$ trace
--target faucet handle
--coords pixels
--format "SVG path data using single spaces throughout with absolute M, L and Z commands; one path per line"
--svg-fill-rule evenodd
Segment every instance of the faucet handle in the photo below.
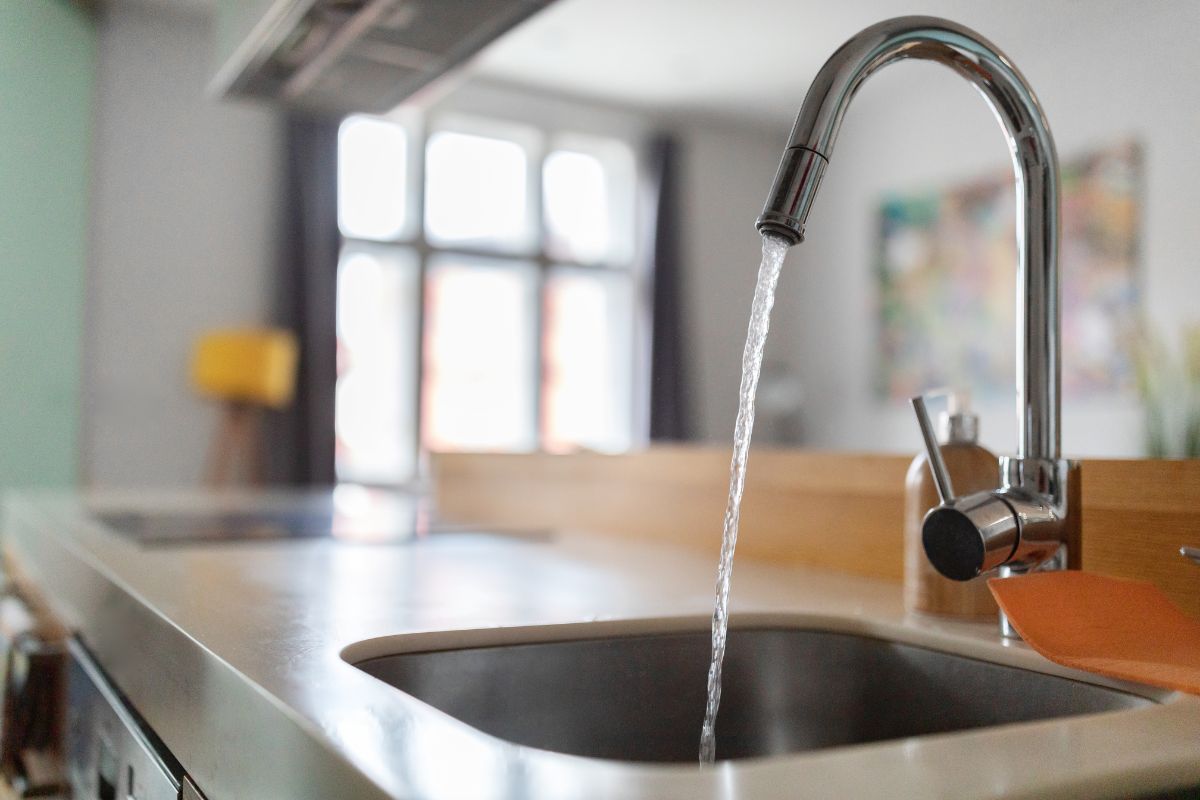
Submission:
M 954 493 L 950 477 L 944 461 L 939 443 L 926 407 L 924 395 L 918 395 L 910 399 L 924 442 L 928 458 L 929 465 L 934 478 L 941 504 L 948 505 L 954 501 Z

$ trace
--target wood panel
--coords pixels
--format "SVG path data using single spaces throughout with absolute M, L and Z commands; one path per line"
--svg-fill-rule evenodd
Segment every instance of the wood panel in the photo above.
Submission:
M 672 446 L 623 455 L 441 455 L 433 459 L 439 509 L 447 518 L 472 522 L 582 530 L 609 535 L 670 542 L 718 554 L 731 454 L 725 446 Z M 747 557 L 818 566 L 855 574 L 897 579 L 902 577 L 903 482 L 909 458 L 903 456 L 764 449 L 751 454 L 738 552 Z M 1181 544 L 1200 546 L 1200 461 L 1088 460 L 1082 465 L 1082 568 L 1109 575 L 1151 580 L 1191 615 L 1200 617 L 1200 569 L 1178 555 Z
M 1083 569 L 1105 574 L 1152 581 L 1189 614 L 1200 619 L 1200 568 L 1178 555 L 1180 545 L 1200 546 L 1200 460 L 1174 461 L 1152 460 L 1088 460 L 1082 470 L 1083 538 Z
M 672 446 L 623 455 L 439 455 L 433 462 L 439 512 L 450 520 L 582 530 L 609 535 L 670 542 L 718 554 L 728 483 L 730 452 L 726 447 Z M 739 553 L 749 557 L 819 566 L 856 574 L 898 579 L 902 576 L 903 483 L 909 457 L 764 449 L 752 453 L 742 514 Z

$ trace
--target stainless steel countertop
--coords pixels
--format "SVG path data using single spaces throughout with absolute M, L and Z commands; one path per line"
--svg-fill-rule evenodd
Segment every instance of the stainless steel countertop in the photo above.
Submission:
M 4 544 L 17 569 L 37 584 L 65 623 L 79 631 L 100 662 L 212 800 L 367 798 L 1081 797 L 1122 797 L 1200 783 L 1200 698 L 1155 690 L 1139 691 L 1162 702 L 1150 708 L 731 763 L 702 771 L 692 766 L 626 765 L 520 748 L 481 734 L 368 676 L 341 658 L 436 647 L 569 638 L 600 633 L 703 628 L 710 616 L 716 556 L 562 531 L 550 540 L 438 537 L 416 545 L 354 545 L 314 539 L 144 548 L 89 519 L 88 508 L 212 508 L 233 503 L 292 503 L 287 495 L 235 497 L 193 493 L 91 496 L 25 491 L 4 498 Z M 1001 641 L 992 625 L 939 622 L 903 615 L 899 584 L 745 561 L 735 568 L 732 608 L 735 618 L 861 632 L 1122 688 L 1130 686 L 1057 667 L 1019 643 Z

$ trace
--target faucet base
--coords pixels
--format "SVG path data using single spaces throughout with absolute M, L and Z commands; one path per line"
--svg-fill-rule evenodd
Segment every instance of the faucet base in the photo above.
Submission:
M 1015 577 L 1033 572 L 1061 570 L 1067 569 L 1069 550 L 1067 544 L 1063 543 L 1052 557 L 1034 567 L 1004 565 L 997 570 L 997 577 L 1002 578 Z M 1002 637 L 1020 641 L 1024 639 L 1012 625 L 1006 613 L 1000 609 L 999 614 L 999 626 Z

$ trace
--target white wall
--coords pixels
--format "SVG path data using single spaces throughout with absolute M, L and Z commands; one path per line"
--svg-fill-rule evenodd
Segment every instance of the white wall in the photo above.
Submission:
M 669 122 L 680 139 L 680 181 L 684 308 L 687 364 L 694 438 L 716 442 L 731 442 L 737 406 L 741 359 L 761 249 L 760 239 L 753 226 L 775 170 L 787 128 L 740 127 L 714 119 L 676 119 Z M 776 343 L 767 359 L 793 363 L 782 343 L 797 340 L 802 299 L 793 293 L 782 293 L 773 314 L 771 342 Z
M 938 65 L 908 62 L 893 66 L 869 80 L 852 106 L 809 223 L 807 241 L 791 252 L 780 285 L 780 311 L 792 317 L 790 330 L 777 321 L 766 354 L 794 365 L 805 384 L 807 445 L 876 450 L 915 451 L 920 442 L 906 404 L 875 401 L 870 387 L 875 345 L 875 287 L 870 268 L 876 244 L 875 208 L 884 190 L 931 187 L 1011 169 L 999 127 L 969 84 Z M 1026 75 L 1043 102 L 1063 159 L 1132 136 L 1144 143 L 1146 160 L 1142 253 L 1144 305 L 1148 319 L 1167 337 L 1177 337 L 1180 324 L 1200 321 L 1200 228 L 1195 219 L 1200 210 L 1200 91 L 1194 76 L 1200 73 L 1200 11 L 1166 3 L 1105 4 L 1075 27 L 1042 31 L 1019 41 L 999 42 Z M 708 244 L 697 238 L 696 274 L 710 287 L 691 304 L 705 376 L 698 382 L 705 407 L 716 411 L 718 420 L 704 423 L 706 439 L 712 436 L 736 389 L 736 352 L 741 345 L 752 282 L 747 264 L 756 252 L 743 232 L 765 195 L 769 178 L 759 174 L 765 161 L 773 171 L 784 138 L 777 134 L 768 152 L 745 138 L 723 155 L 716 139 L 700 147 L 727 162 L 695 180 L 708 197 L 690 223 L 713 232 Z M 1135 455 L 1141 453 L 1141 417 L 1133 398 L 1064 404 L 1064 449 L 1068 455 Z M 1003 453 L 1016 447 L 1016 425 L 1013 401 L 984 408 L 984 443 Z M 722 297 L 734 301 L 729 313 L 717 311 Z M 748 180 L 754 190 L 744 197 L 739 188 Z
M 91 250 L 88 279 L 84 392 L 84 475 L 93 486 L 142 486 L 198 484 L 217 411 L 188 389 L 187 368 L 191 343 L 199 332 L 216 326 L 266 323 L 275 253 L 281 126 L 271 111 L 217 102 L 202 95 L 211 70 L 211 22 L 200 12 L 129 3 L 109 4 L 100 23 L 93 172 Z

